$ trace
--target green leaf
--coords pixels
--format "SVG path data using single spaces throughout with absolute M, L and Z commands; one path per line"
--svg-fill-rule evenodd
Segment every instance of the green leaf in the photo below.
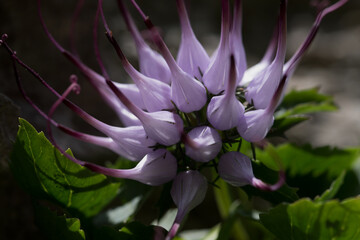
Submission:
M 310 145 L 298 146 L 291 144 L 284 144 L 275 148 L 277 153 L 288 173 L 292 176 L 311 174 L 315 177 L 325 174 L 330 178 L 335 178 L 345 170 L 351 169 L 351 168 L 354 163 L 360 156 L 360 148 L 356 148 L 342 149 L 326 147 L 312 148 Z M 257 158 L 261 161 L 269 161 L 270 156 L 267 152 L 263 151 L 257 150 Z
M 45 235 L 47 239 L 52 240 L 62 240 L 66 239 L 77 240 L 85 240 L 85 235 L 84 231 L 80 229 L 80 220 L 76 218 L 68 218 L 64 215 L 62 216 L 58 216 L 53 212 L 47 208 L 38 204 L 35 204 L 35 220 L 36 224 L 44 235 Z
M 323 111 L 331 111 L 338 110 L 334 103 L 332 97 L 318 93 L 318 88 L 311 88 L 313 89 L 299 90 L 293 90 L 286 95 L 278 109 L 286 110 L 286 115 L 302 114 Z
M 309 118 L 308 114 L 317 112 L 330 111 L 334 111 L 338 109 L 335 105 L 331 96 L 328 96 L 318 93 L 318 89 L 314 88 L 312 89 L 302 90 L 298 91 L 294 90 L 287 94 L 284 98 L 281 104 L 275 114 L 275 120 L 271 130 L 268 135 L 269 137 L 282 135 L 285 131 L 304 121 L 308 120 Z
M 317 240 L 326 240 L 330 239 L 345 240 L 352 240 L 360 239 L 359 223 L 360 221 L 360 197 L 349 199 L 340 202 L 335 200 L 324 202 L 314 202 L 309 199 L 302 199 L 292 204 L 282 204 L 266 213 L 260 215 L 260 219 L 264 226 L 276 236 L 279 240 L 302 240 L 306 239 Z
M 337 180 L 334 180 L 329 189 L 326 190 L 321 196 L 316 198 L 315 201 L 318 202 L 329 200 L 331 200 L 337 193 L 342 185 L 344 181 L 346 171 L 344 171 L 335 179 Z
M 309 117 L 304 115 L 290 115 L 290 116 L 278 118 L 275 118 L 274 123 L 272 127 L 267 136 L 269 137 L 273 136 L 277 136 L 281 135 L 286 131 L 291 128 L 309 119 Z
M 38 133 L 27 121 L 20 119 L 20 125 L 16 141 L 11 157 L 10 167 L 15 177 L 21 186 L 33 196 L 37 198 L 49 200 L 66 208 L 77 216 L 84 217 L 94 216 L 116 196 L 120 183 L 113 183 L 105 176 L 100 174 L 96 174 L 85 168 L 70 161 L 51 145 L 42 132 Z

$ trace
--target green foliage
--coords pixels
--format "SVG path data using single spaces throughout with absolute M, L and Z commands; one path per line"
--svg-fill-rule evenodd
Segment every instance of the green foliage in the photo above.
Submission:
M 289 143 L 278 146 L 274 150 L 290 176 L 311 174 L 315 177 L 324 174 L 331 178 L 335 178 L 345 170 L 349 170 L 357 159 L 360 157 L 360 149 L 353 148 L 347 149 L 342 149 L 326 147 L 312 148 L 310 145 L 298 146 Z M 263 162 L 272 162 L 272 157 L 268 150 L 263 151 L 257 150 L 257 158 Z
M 68 218 L 64 215 L 62 216 L 58 216 L 53 212 L 47 208 L 38 204 L 35 204 L 35 220 L 37 225 L 41 230 L 42 234 L 49 240 L 62 240 L 66 239 L 77 240 L 85 240 L 85 235 L 84 231 L 80 227 L 80 220 L 76 218 Z
M 338 109 L 335 105 L 331 96 L 320 94 L 316 88 L 312 89 L 303 90 L 297 91 L 298 90 L 293 90 L 287 94 L 284 98 L 275 115 L 275 119 L 274 124 L 271 131 L 269 132 L 269 136 L 282 135 L 285 131 L 298 124 L 310 118 L 307 114 L 319 112 L 330 111 L 334 111 Z
M 95 215 L 116 196 L 120 183 L 112 183 L 103 175 L 94 173 L 85 168 L 78 165 L 69 160 L 61 154 L 51 144 L 45 137 L 43 133 L 38 133 L 29 123 L 20 118 L 20 125 L 17 138 L 12 152 L 10 166 L 14 176 L 20 184 L 28 193 L 37 198 L 49 200 L 65 208 L 79 216 L 87 217 Z
M 297 240 L 309 239 L 314 240 L 342 239 L 347 240 L 355 240 L 360 238 L 359 224 L 360 220 L 360 198 L 353 198 L 340 202 L 337 200 L 315 202 L 308 199 L 302 199 L 292 204 L 282 204 L 269 211 L 268 213 L 260 215 L 261 221 L 267 229 L 273 233 L 279 240 L 286 240 L 290 239 Z

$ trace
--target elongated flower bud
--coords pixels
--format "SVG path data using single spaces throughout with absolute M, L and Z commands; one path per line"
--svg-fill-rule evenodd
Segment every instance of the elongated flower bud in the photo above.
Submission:
M 196 77 L 198 80 L 202 80 L 202 74 L 206 69 L 210 61 L 209 57 L 205 50 L 196 37 L 191 27 L 184 2 L 184 0 L 177 0 L 177 5 L 180 19 L 181 29 L 182 27 L 181 41 L 177 57 L 177 62 L 181 69 L 192 76 Z
M 174 180 L 171 190 L 171 195 L 174 202 L 178 209 L 178 211 L 174 223 L 169 232 L 165 240 L 171 240 L 176 234 L 181 222 L 185 216 L 187 214 L 204 200 L 206 194 L 207 188 L 207 181 L 205 177 L 197 171 L 190 170 L 188 171 L 179 173 Z
M 159 111 L 165 109 L 172 109 L 173 107 L 170 100 L 170 87 L 165 83 L 155 79 L 146 76 L 139 72 L 132 66 L 123 53 L 120 47 L 117 42 L 113 36 L 111 31 L 108 26 L 102 9 L 102 1 L 100 0 L 99 3 L 99 11 L 102 17 L 107 36 L 110 42 L 113 46 L 116 52 L 120 59 L 125 70 L 133 80 L 139 89 L 142 98 L 146 109 L 150 112 Z
M 229 67 L 230 68 L 228 80 L 227 88 L 224 95 L 216 96 L 212 98 L 208 106 L 207 111 L 207 116 L 209 121 L 216 129 L 223 130 L 227 130 L 232 128 L 238 125 L 240 119 L 244 113 L 244 107 L 239 100 L 235 96 L 237 73 L 234 56 L 232 54 L 230 62 L 231 63 Z
M 203 77 L 203 81 L 209 92 L 214 94 L 218 94 L 227 88 L 228 79 L 229 73 L 228 74 L 230 62 L 230 44 L 229 40 L 230 24 L 230 19 L 229 0 L 222 0 L 222 23 L 221 36 L 219 46 L 215 54 L 212 58 L 208 68 L 205 72 Z
M 170 84 L 170 80 L 171 74 L 166 62 L 162 56 L 158 53 L 150 48 L 148 44 L 144 40 L 137 28 L 129 12 L 126 8 L 122 0 L 118 0 L 118 4 L 119 8 L 122 13 L 124 19 L 128 29 L 132 35 L 135 42 L 137 53 L 138 51 L 139 60 L 140 72 L 147 76 L 161 81 L 165 83 Z
M 278 35 L 279 28 L 278 24 L 277 24 L 272 37 L 269 43 L 265 53 L 263 57 L 260 62 L 251 67 L 246 70 L 240 83 L 239 84 L 243 86 L 248 84 L 255 79 L 257 79 L 259 74 L 263 74 L 262 73 L 271 63 L 273 59 L 275 53 L 276 47 L 278 40 Z
M 158 48 L 168 65 L 171 72 L 171 98 L 179 110 L 183 112 L 187 113 L 200 110 L 206 103 L 207 99 L 205 87 L 198 81 L 193 77 L 181 69 L 176 62 L 161 36 L 150 20 L 143 12 L 134 0 L 130 0 L 133 4 L 142 17 L 145 23 L 151 34 L 153 41 Z
M 250 158 L 243 154 L 239 152 L 228 152 L 222 156 L 219 161 L 218 168 L 219 176 L 223 179 L 230 184 L 234 186 L 239 187 L 247 185 L 251 185 L 257 188 L 264 190 L 271 191 L 275 191 L 281 187 L 284 183 L 285 179 L 283 172 L 280 172 L 280 177 L 277 183 L 270 185 L 265 183 L 259 179 L 254 176 Z
M 207 162 L 215 158 L 220 151 L 222 146 L 221 138 L 218 132 L 214 129 L 210 127 L 206 126 L 201 126 L 203 127 L 198 127 L 191 130 L 187 135 L 190 138 L 191 144 L 188 144 L 185 140 L 186 155 L 195 160 L 199 162 Z
M 235 59 L 236 66 L 238 73 L 236 82 L 239 83 L 241 82 L 245 71 L 247 67 L 246 56 L 242 38 L 242 0 L 236 0 L 234 4 L 234 10 L 233 21 L 230 33 L 230 50 L 233 55 L 234 55 Z
M 245 95 L 248 102 L 253 104 L 258 109 L 264 109 L 268 106 L 275 91 L 282 77 L 282 74 L 285 57 L 286 47 L 286 12 L 287 0 L 283 0 L 281 4 L 281 10 L 279 20 L 279 33 L 277 51 L 275 58 L 270 65 L 266 67 L 263 71 L 258 73 L 254 80 L 250 82 Z
M 257 142 L 263 140 L 266 136 L 274 122 L 274 113 L 282 96 L 285 85 L 287 80 L 287 76 L 284 76 L 278 86 L 275 93 L 266 109 L 258 109 L 251 111 L 245 113 L 241 118 L 238 125 L 237 129 L 239 133 L 246 141 L 253 142 Z
M 171 153 L 164 149 L 159 149 L 147 154 L 135 167 L 131 169 L 114 169 L 103 167 L 90 163 L 85 163 L 84 166 L 90 169 L 95 172 L 101 173 L 106 175 L 118 178 L 123 178 L 135 180 L 145 184 L 154 186 L 163 184 L 171 180 L 176 176 L 177 168 L 177 160 Z

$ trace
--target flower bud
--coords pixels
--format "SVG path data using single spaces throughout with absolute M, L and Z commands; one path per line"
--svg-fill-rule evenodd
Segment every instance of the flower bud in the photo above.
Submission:
M 176 176 L 177 168 L 177 160 L 171 153 L 164 149 L 159 149 L 147 154 L 134 168 L 130 169 L 114 169 L 103 167 L 90 163 L 85 163 L 84 166 L 95 172 L 101 173 L 110 176 L 119 178 L 123 178 L 135 180 L 145 184 L 154 186 L 163 184 L 171 180 Z
M 205 126 L 201 126 L 203 127 L 198 127 L 191 130 L 187 135 L 193 143 L 189 144 L 185 143 L 186 155 L 195 160 L 199 162 L 207 162 L 215 158 L 221 149 L 222 143 L 221 138 L 217 131 L 211 127 Z
M 204 200 L 207 188 L 207 181 L 205 177 L 197 171 L 191 170 L 179 173 L 174 180 L 171 191 L 171 195 L 174 202 L 178 209 L 178 211 L 174 223 L 167 236 L 165 240 L 171 239 L 174 237 L 179 227 L 181 222 L 185 215 L 198 205 Z
M 247 156 L 239 152 L 228 152 L 221 156 L 218 165 L 218 172 L 220 177 L 224 180 L 230 184 L 234 186 L 242 186 L 246 185 L 251 184 L 252 180 L 254 176 L 252 168 L 251 161 Z

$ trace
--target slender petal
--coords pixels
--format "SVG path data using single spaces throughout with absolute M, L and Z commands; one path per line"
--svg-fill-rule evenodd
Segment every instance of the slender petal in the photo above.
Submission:
M 230 62 L 231 62 L 230 66 L 229 76 L 228 78 L 230 82 L 227 84 L 227 88 L 224 95 L 216 96 L 212 98 L 208 106 L 207 111 L 207 116 L 209 121 L 216 129 L 223 130 L 227 130 L 232 128 L 238 125 L 239 121 L 242 116 L 244 112 L 244 108 L 240 101 L 238 101 L 235 95 L 237 74 L 234 57 L 232 54 Z
M 84 166 L 95 172 L 101 173 L 110 176 L 119 178 L 123 178 L 135 180 L 145 184 L 155 186 L 163 184 L 170 181 L 175 178 L 177 170 L 177 161 L 175 157 L 168 151 L 164 149 L 159 149 L 147 154 L 134 168 L 130 169 L 113 169 L 104 167 L 90 163 L 85 163 Z
M 172 227 L 167 235 L 166 240 L 172 239 L 176 234 L 181 222 L 185 216 L 187 214 L 204 200 L 206 194 L 207 188 L 207 181 L 205 177 L 197 171 L 191 170 L 179 173 L 174 180 L 171 190 L 171 195 L 174 202 L 178 209 L 176 217 Z
M 205 87 L 198 81 L 182 70 L 177 64 L 159 33 L 150 20 L 142 11 L 139 7 L 134 0 L 132 0 L 133 5 L 134 5 L 143 18 L 146 25 L 150 31 L 153 41 L 158 48 L 168 65 L 170 69 L 171 73 L 171 99 L 175 104 L 180 111 L 187 113 L 200 110 L 206 103 L 207 99 Z
M 292 75 L 298 63 L 299 63 L 307 49 L 309 48 L 317 33 L 319 29 L 320 25 L 321 22 L 326 15 L 336 10 L 349 1 L 347 0 L 341 0 L 326 8 L 325 8 L 319 12 L 313 25 L 306 39 L 291 58 L 284 66 L 284 75 L 287 75 L 289 79 Z
M 218 94 L 227 88 L 228 79 L 229 73 L 228 74 L 230 62 L 230 44 L 229 40 L 230 24 L 230 19 L 229 0 L 222 0 L 222 25 L 221 36 L 219 46 L 214 57 L 212 57 L 209 66 L 205 72 L 203 77 L 203 81 L 209 92 L 214 94 Z
M 203 127 L 198 127 L 191 130 L 187 135 L 190 139 L 192 141 L 191 144 L 185 143 L 186 155 L 195 160 L 199 162 L 207 162 L 215 158 L 220 151 L 222 146 L 221 138 L 218 132 L 214 129 L 210 127 L 206 126 L 201 126 Z
M 172 145 L 176 143 L 180 140 L 181 134 L 183 127 L 183 123 L 181 119 L 178 115 L 171 112 L 165 111 L 161 111 L 153 112 L 149 113 L 145 112 L 132 103 L 110 80 L 107 80 L 107 83 L 112 91 L 114 92 L 119 99 L 141 122 L 147 135 L 152 139 L 161 144 L 168 146 Z
M 279 33 L 277 51 L 275 58 L 272 63 L 261 72 L 256 75 L 255 80 L 251 81 L 247 89 L 246 96 L 247 101 L 254 104 L 257 109 L 264 109 L 268 106 L 273 95 L 282 77 L 283 66 L 285 57 L 286 47 L 286 10 L 287 0 L 283 0 L 281 3 L 281 10 L 279 20 Z
M 99 78 L 99 75 L 86 66 L 80 59 L 69 52 L 60 45 L 51 34 L 48 30 L 46 25 L 42 17 L 41 10 L 41 1 L 39 0 L 37 1 L 38 9 L 38 15 L 39 13 L 41 23 L 46 34 L 55 47 L 71 62 L 83 73 L 99 93 L 100 95 L 105 101 L 117 114 L 125 126 L 141 125 L 140 121 L 121 104 L 116 98 L 113 93 L 106 88 L 103 81 L 104 79 Z
M 235 58 L 236 66 L 238 73 L 236 82 L 239 83 L 241 82 L 245 71 L 247 67 L 247 65 L 245 51 L 243 44 L 242 35 L 242 0 L 236 0 L 234 4 L 234 11 L 233 22 L 230 34 L 230 46 L 231 52 L 234 56 Z
M 178 53 L 177 58 L 177 62 L 181 69 L 192 76 L 200 80 L 202 79 L 202 74 L 206 69 L 210 61 L 209 57 L 205 50 L 196 37 L 193 31 L 189 20 L 184 2 L 184 0 L 177 0 L 177 4 L 180 20 L 182 31 L 180 47 Z
M 274 57 L 278 40 L 278 35 L 279 28 L 278 24 L 277 24 L 272 37 L 265 53 L 263 57 L 260 62 L 246 70 L 242 79 L 240 83 L 239 84 L 243 86 L 248 84 L 255 79 L 258 79 L 257 75 L 262 74 L 262 73 L 271 63 Z
M 103 13 L 102 4 L 102 0 L 99 0 L 99 9 L 103 22 L 104 26 L 106 30 L 106 34 L 110 42 L 113 46 L 116 52 L 120 59 L 125 70 L 133 80 L 139 89 L 142 98 L 146 109 L 150 112 L 159 111 L 165 109 L 172 109 L 173 106 L 170 100 L 170 86 L 160 81 L 146 76 L 139 72 L 132 66 L 123 53 L 120 47 L 117 42 L 113 36 L 111 31 L 109 28 Z
M 171 74 L 169 68 L 166 63 L 163 57 L 157 52 L 151 49 L 147 43 L 146 43 L 141 35 L 138 30 L 129 12 L 126 8 L 122 0 L 118 0 L 118 5 L 126 24 L 128 29 L 132 35 L 135 42 L 136 48 L 138 53 L 139 59 L 140 72 L 147 76 L 161 81 L 165 83 L 170 84 L 170 80 Z

